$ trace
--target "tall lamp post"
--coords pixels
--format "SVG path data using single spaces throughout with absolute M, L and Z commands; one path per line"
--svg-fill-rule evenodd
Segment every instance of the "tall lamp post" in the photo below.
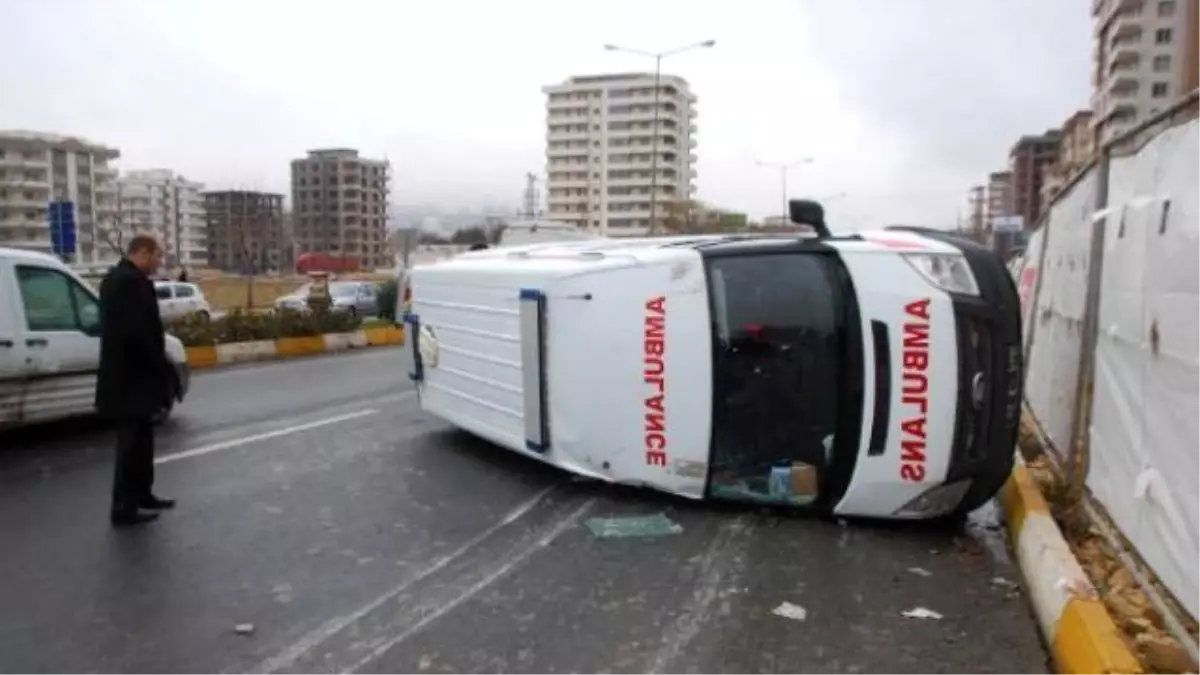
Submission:
M 786 224 L 789 219 L 789 213 L 787 193 L 787 182 L 788 172 L 793 168 L 812 163 L 813 158 L 804 158 L 790 162 L 777 162 L 757 161 L 756 164 L 760 167 L 772 168 L 778 170 L 780 174 L 781 188 L 782 223 Z
M 651 52 L 643 50 L 624 47 L 612 44 L 605 44 L 604 49 L 608 51 L 625 52 L 655 59 L 654 84 L 654 104 L 652 130 L 651 186 L 649 235 L 654 236 L 658 219 L 656 214 L 658 179 L 658 140 L 659 136 L 660 92 L 661 63 L 664 58 L 695 49 L 713 47 L 716 43 L 715 39 L 711 39 L 660 52 Z

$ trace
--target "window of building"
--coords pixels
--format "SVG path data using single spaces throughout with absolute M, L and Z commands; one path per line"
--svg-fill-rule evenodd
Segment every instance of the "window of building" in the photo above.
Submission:
M 1171 61 L 1170 56 L 1164 54 L 1162 55 L 1157 55 L 1153 58 L 1152 67 L 1154 72 L 1165 72 L 1169 70 Z
M 1159 17 L 1169 17 L 1174 16 L 1176 9 L 1176 0 L 1160 0 L 1157 7 L 1157 13 Z
M 1162 98 L 1167 96 L 1169 91 L 1169 87 L 1168 83 L 1162 82 L 1157 82 L 1152 84 L 1151 95 L 1154 98 Z
M 1155 44 L 1170 44 L 1173 36 L 1173 31 L 1169 28 L 1161 28 L 1155 31 Z

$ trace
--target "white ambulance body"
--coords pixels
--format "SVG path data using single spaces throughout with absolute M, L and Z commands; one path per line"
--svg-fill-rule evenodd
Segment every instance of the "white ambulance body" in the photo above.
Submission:
M 801 506 L 843 515 L 902 518 L 933 518 L 972 510 L 994 495 L 1012 468 L 1020 395 L 1020 330 L 1015 288 L 999 258 L 983 249 L 936 232 L 891 229 L 841 238 L 714 236 L 562 242 L 474 252 L 412 270 L 410 327 L 415 379 L 423 409 L 487 440 L 581 475 L 618 483 L 648 486 L 694 499 L 713 498 Z

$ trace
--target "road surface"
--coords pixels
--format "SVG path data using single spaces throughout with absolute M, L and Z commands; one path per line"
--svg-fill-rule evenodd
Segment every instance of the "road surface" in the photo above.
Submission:
M 159 435 L 158 492 L 180 500 L 179 508 L 143 529 L 114 531 L 107 524 L 113 433 L 95 422 L 0 435 L 0 670 L 28 672 L 484 672 L 1045 672 L 1047 660 L 1026 600 L 1008 581 L 1019 579 L 997 531 L 986 523 L 957 532 L 781 516 L 764 510 L 707 506 L 636 490 L 586 483 L 468 437 L 418 412 L 400 349 L 242 366 L 196 375 L 191 396 Z M 682 526 L 682 533 L 652 538 L 595 538 L 583 524 L 591 517 L 662 514 Z M 803 620 L 771 613 L 785 601 L 805 609 Z M 905 618 L 903 612 L 921 607 L 940 613 L 941 619 Z

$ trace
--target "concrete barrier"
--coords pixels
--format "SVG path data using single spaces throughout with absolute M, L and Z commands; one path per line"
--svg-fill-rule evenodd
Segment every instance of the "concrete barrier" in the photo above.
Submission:
M 1022 461 L 1018 457 L 1018 463 L 1000 495 L 1006 513 L 1009 532 L 1040 628 L 1049 647 L 1058 673 L 1142 673 L 1139 662 L 1126 645 L 1119 630 L 1109 615 L 1094 586 L 1078 562 L 1055 521 L 1047 504 Z
M 212 346 L 186 347 L 188 364 L 193 370 L 246 362 L 290 358 L 379 346 L 402 345 L 406 339 L 403 327 L 389 326 L 378 326 L 345 333 L 337 333 L 272 340 L 229 343 Z

